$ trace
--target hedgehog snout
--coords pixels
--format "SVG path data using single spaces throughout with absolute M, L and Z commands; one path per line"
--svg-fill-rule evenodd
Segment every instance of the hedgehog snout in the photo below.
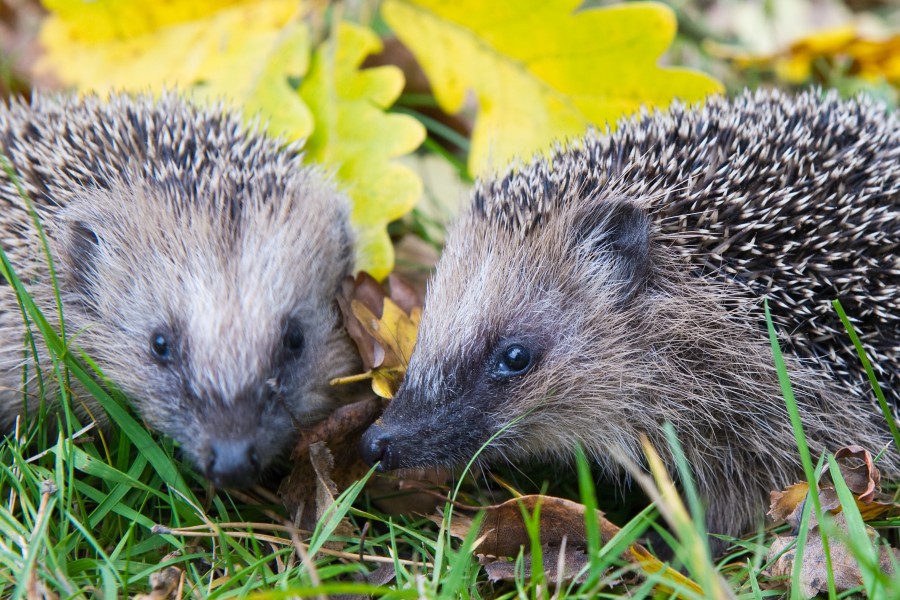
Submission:
M 391 442 L 396 438 L 392 428 L 375 423 L 365 433 L 361 441 L 360 450 L 363 459 L 370 465 L 378 464 L 378 470 L 383 472 L 399 468 L 398 452 L 391 452 Z
M 248 487 L 255 482 L 261 467 L 258 452 L 251 440 L 243 439 L 215 439 L 210 442 L 208 456 L 205 467 L 207 477 L 217 488 L 241 488 Z

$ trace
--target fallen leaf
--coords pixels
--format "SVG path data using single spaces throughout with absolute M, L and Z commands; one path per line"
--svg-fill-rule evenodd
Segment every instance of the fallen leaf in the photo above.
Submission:
M 332 477 L 346 476 L 346 473 L 335 473 L 335 462 L 334 457 L 324 441 L 319 441 L 309 445 L 309 460 L 316 474 L 314 524 L 319 522 L 334 503 L 336 498 L 342 490 L 338 488 Z M 333 535 L 337 536 L 351 537 L 354 533 L 354 528 L 348 518 L 344 517 L 334 530 Z M 324 546 L 333 549 L 341 549 L 343 544 L 339 542 L 327 541 Z
M 382 364 L 384 360 L 384 349 L 375 338 L 368 334 L 361 322 L 352 311 L 351 304 L 355 301 L 362 304 L 375 314 L 380 317 L 386 295 L 384 288 L 375 279 L 364 272 L 360 272 L 356 277 L 346 277 L 342 283 L 342 288 L 337 300 L 342 312 L 344 326 L 352 340 L 356 343 L 364 369 L 370 370 L 376 365 Z
M 799 580 L 800 594 L 804 597 L 809 598 L 828 591 L 828 568 L 820 530 L 816 528 L 809 531 L 803 554 Z M 850 549 L 838 539 L 832 536 L 827 539 L 836 591 L 842 592 L 858 587 L 864 583 L 859 565 Z M 770 548 L 767 559 L 771 566 L 763 572 L 766 577 L 772 579 L 778 578 L 788 589 L 793 581 L 792 576 L 796 554 L 792 546 L 796 541 L 796 536 L 777 536 Z M 881 544 L 879 548 L 880 567 L 887 574 L 893 573 L 893 562 L 900 559 L 900 551 Z M 834 517 L 835 524 L 846 534 L 847 526 L 842 513 Z M 877 537 L 875 530 L 867 526 L 867 531 L 871 538 Z
M 591 572 L 587 568 L 591 562 L 583 550 L 568 551 L 567 547 L 556 548 L 548 546 L 544 546 L 541 553 L 542 561 L 542 569 L 547 582 L 551 584 L 572 583 L 583 583 Z M 482 564 L 491 582 L 506 581 L 517 581 L 522 575 L 517 573 L 516 562 L 509 560 L 502 561 L 490 560 Z M 532 573 L 532 560 L 530 555 L 524 555 L 522 561 L 523 571 L 527 577 Z
M 809 487 L 807 483 L 802 482 L 793 485 L 780 492 L 774 490 L 770 494 L 770 508 L 768 515 L 776 522 L 784 521 L 794 529 L 799 527 L 804 505 L 808 495 Z M 819 489 L 819 501 L 823 511 L 834 512 L 840 510 L 840 503 L 833 487 L 824 487 Z M 816 525 L 816 520 L 815 514 L 810 514 L 811 525 Z
M 893 515 L 900 514 L 900 504 L 892 502 L 880 493 L 880 472 L 877 468 L 870 452 L 858 445 L 852 445 L 840 449 L 834 454 L 844 480 L 856 499 L 856 504 L 865 522 Z M 796 529 L 799 525 L 809 488 L 807 482 L 799 482 L 781 491 L 771 491 L 770 496 L 770 508 L 768 515 L 776 522 L 784 521 Z M 835 514 L 841 512 L 841 506 L 829 474 L 826 470 L 819 485 L 819 499 L 822 510 Z M 816 515 L 811 515 L 811 527 L 816 525 Z
M 565 499 L 541 495 L 527 495 L 496 505 L 477 508 L 485 513 L 472 551 L 484 558 L 480 560 L 492 578 L 504 579 L 511 573 L 508 559 L 517 557 L 523 547 L 530 547 L 530 538 L 523 516 L 523 511 L 532 514 L 540 508 L 540 539 L 543 550 L 543 568 L 550 581 L 579 581 L 578 575 L 591 563 L 585 552 L 588 546 L 585 525 L 585 505 Z M 641 571 L 663 574 L 663 580 L 700 593 L 701 589 L 697 584 L 662 563 L 640 544 L 634 543 L 622 554 L 623 560 L 640 566 Z M 621 529 L 607 520 L 601 511 L 596 510 L 595 515 L 600 526 L 601 544 L 607 544 Z M 450 534 L 463 540 L 469 535 L 472 521 L 464 519 L 459 521 L 460 515 L 456 513 Z M 530 576 L 530 560 L 526 560 L 525 576 Z M 557 567 L 561 557 L 564 568 L 561 572 Z M 672 589 L 661 584 L 660 588 Z
M 770 508 L 767 514 L 772 520 L 777 522 L 786 521 L 793 527 L 798 526 L 803 503 L 808 493 L 809 487 L 807 483 L 797 483 L 781 491 L 770 491 Z
M 170 566 L 158 571 L 154 572 L 150 574 L 149 579 L 152 591 L 148 594 L 139 594 L 134 596 L 134 600 L 173 600 L 180 597 L 177 593 L 183 581 L 183 574 L 182 570 L 174 566 Z
M 873 501 L 876 493 L 880 491 L 880 471 L 875 467 L 873 458 L 869 452 L 860 446 L 852 445 L 838 450 L 835 454 L 835 459 L 839 466 L 842 478 L 850 490 L 860 502 L 868 503 Z M 826 476 L 830 478 L 830 474 L 826 471 Z
M 587 542 L 585 527 L 585 509 L 584 505 L 565 499 L 541 495 L 527 495 L 520 498 L 510 500 L 501 504 L 484 508 L 486 513 L 481 525 L 479 536 L 483 540 L 475 547 L 479 554 L 501 557 L 515 557 L 522 546 L 527 546 L 530 539 L 521 511 L 533 513 L 540 506 L 541 543 L 559 547 L 564 537 L 572 548 L 586 548 Z M 597 518 L 600 525 L 601 543 L 607 543 L 620 529 L 605 519 L 602 512 L 597 511 Z
M 884 79 L 896 87 L 900 87 L 900 60 L 896 59 L 900 51 L 900 34 L 878 37 L 866 37 L 852 24 L 819 31 L 795 41 L 781 51 L 768 54 L 756 55 L 722 49 L 718 54 L 732 59 L 739 68 L 767 69 L 773 71 L 779 79 L 796 84 L 805 83 L 815 78 L 817 65 L 824 64 L 833 67 L 840 65 L 846 75 L 855 76 L 868 81 L 877 81 Z
M 357 269 L 369 272 L 380 281 L 391 271 L 394 261 L 393 249 L 386 230 L 387 223 L 404 215 L 412 209 L 422 192 L 422 182 L 411 169 L 392 160 L 416 149 L 425 138 L 425 129 L 416 119 L 405 115 L 385 113 L 386 109 L 396 100 L 403 88 L 403 74 L 398 68 L 391 66 L 363 69 L 359 68 L 366 56 L 381 50 L 381 43 L 377 35 L 370 30 L 341 21 L 336 27 L 336 38 L 328 40 L 314 52 L 310 68 L 299 89 L 300 95 L 316 116 L 316 127 L 306 143 L 306 160 L 326 165 L 336 170 L 337 177 L 348 184 L 346 191 L 353 201 L 352 220 L 357 230 Z
M 649 574 L 662 573 L 669 582 L 675 584 L 676 588 L 672 588 L 668 586 L 660 585 L 659 587 L 665 591 L 669 591 L 680 588 L 700 592 L 700 587 L 698 584 L 667 565 L 654 556 L 643 546 L 639 544 L 632 544 L 628 550 L 637 562 L 641 563 L 641 569 Z
M 583 8 L 580 0 L 545 0 L 523 3 L 423 0 L 385 0 L 381 14 L 401 41 L 413 52 L 429 78 L 439 105 L 450 115 L 461 111 L 471 90 L 480 109 L 474 125 L 468 166 L 473 175 L 504 167 L 514 157 L 526 158 L 538 151 L 548 152 L 553 141 L 581 136 L 590 124 L 614 126 L 618 119 L 645 106 L 667 106 L 675 97 L 691 103 L 724 88 L 708 75 L 684 69 L 659 67 L 656 63 L 675 37 L 676 19 L 671 9 L 656 3 L 625 4 L 601 8 Z
M 317 521 L 337 495 L 368 472 L 369 468 L 359 456 L 358 447 L 361 436 L 381 412 L 382 407 L 380 399 L 371 398 L 340 407 L 325 420 L 313 427 L 302 431 L 301 436 L 291 455 L 292 471 L 281 483 L 278 492 L 296 525 L 305 531 L 313 531 Z
M 345 278 L 338 301 L 344 317 L 345 328 L 358 347 L 366 373 L 332 380 L 333 385 L 354 382 L 364 379 L 372 379 L 372 388 L 379 397 L 390 399 L 398 389 L 406 370 L 416 339 L 418 325 L 421 318 L 421 301 L 413 288 L 394 275 L 389 278 L 390 294 L 367 273 L 362 272 L 355 278 Z

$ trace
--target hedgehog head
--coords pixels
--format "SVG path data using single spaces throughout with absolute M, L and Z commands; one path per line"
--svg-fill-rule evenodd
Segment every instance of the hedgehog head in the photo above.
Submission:
M 500 181 L 479 184 L 471 209 L 453 228 L 429 289 L 415 349 L 404 382 L 382 418 L 364 437 L 362 451 L 368 460 L 386 469 L 462 464 L 486 445 L 485 457 L 567 453 L 573 446 L 572 423 L 596 416 L 596 408 L 587 413 L 579 407 L 585 385 L 591 387 L 591 397 L 609 400 L 611 435 L 620 419 L 615 408 L 622 403 L 622 370 L 614 366 L 631 359 L 635 305 L 653 274 L 650 218 L 640 200 L 601 193 L 595 189 L 562 181 L 572 169 L 551 170 L 547 163 L 539 162 Z M 613 366 L 605 378 L 589 381 L 596 373 L 578 370 L 585 363 L 601 363 Z M 587 306 L 604 308 L 601 318 L 584 310 Z M 592 422 L 587 430 L 601 431 L 605 424 Z M 578 397 L 566 397 L 572 388 L 579 388 Z
M 330 409 L 328 379 L 353 371 L 352 353 L 341 328 L 334 300 L 339 284 L 352 267 L 352 245 L 345 199 L 316 171 L 284 157 L 286 153 L 255 160 L 238 150 L 232 158 L 207 157 L 207 163 L 191 170 L 144 173 L 146 167 L 118 173 L 100 186 L 80 191 L 58 209 L 57 218 L 48 220 L 58 246 L 67 321 L 76 343 L 102 367 L 105 375 L 128 394 L 146 423 L 177 440 L 185 452 L 217 486 L 237 487 L 249 484 L 288 444 L 298 428 Z

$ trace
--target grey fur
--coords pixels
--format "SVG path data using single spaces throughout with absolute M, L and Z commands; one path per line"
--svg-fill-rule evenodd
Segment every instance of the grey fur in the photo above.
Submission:
M 68 337 L 98 362 L 105 374 L 128 394 L 145 421 L 179 441 L 187 455 L 219 484 L 246 484 L 291 442 L 297 426 L 316 421 L 339 402 L 327 380 L 358 369 L 334 301 L 341 279 L 351 272 L 353 257 L 348 201 L 318 169 L 304 165 L 295 150 L 247 130 L 240 118 L 218 108 L 198 109 L 171 93 L 160 98 L 115 96 L 110 99 L 36 96 L 30 103 L 15 101 L 0 108 L 0 145 L 39 210 L 57 261 Z M 57 318 L 51 287 L 36 231 L 20 196 L 5 173 L 0 173 L 0 243 L 46 316 Z M 22 366 L 34 375 L 33 360 L 24 356 L 23 322 L 10 286 L 0 284 L 0 421 L 6 428 L 23 409 Z M 288 352 L 281 341 L 292 321 L 302 330 L 304 345 L 300 352 Z M 161 360 L 150 351 L 151 338 L 160 332 L 170 344 L 169 360 Z M 240 474 L 216 473 L 214 448 Z M 84 393 L 77 395 L 85 410 L 103 418 Z M 29 409 L 35 411 L 36 385 L 33 378 L 28 387 Z
M 900 131 L 896 116 L 868 100 L 845 101 L 811 92 L 792 97 L 776 92 L 747 93 L 731 101 L 714 97 L 701 107 L 674 106 L 670 112 L 646 114 L 621 123 L 614 134 L 590 135 L 565 149 L 477 185 L 471 206 L 452 229 L 428 293 L 417 342 L 404 383 L 383 417 L 364 437 L 363 453 L 390 469 L 465 462 L 494 434 L 506 427 L 483 455 L 485 461 L 535 456 L 564 460 L 580 442 L 600 466 L 615 474 L 625 458 L 641 463 L 640 434 L 646 434 L 674 471 L 661 426 L 673 422 L 706 503 L 711 531 L 738 534 L 761 516 L 769 492 L 801 477 L 798 454 L 776 373 L 763 318 L 761 297 L 767 295 L 780 331 L 806 434 L 815 455 L 854 442 L 878 453 L 891 439 L 852 347 L 829 301 L 838 296 L 855 321 L 889 398 L 896 404 L 900 375 Z M 535 367 L 516 377 L 498 377 L 498 352 L 512 342 L 531 349 Z M 890 446 L 880 464 L 890 477 L 900 473 L 897 449 Z

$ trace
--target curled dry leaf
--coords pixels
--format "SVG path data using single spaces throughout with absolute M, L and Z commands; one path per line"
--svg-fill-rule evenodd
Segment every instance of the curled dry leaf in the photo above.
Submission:
M 591 561 L 586 553 L 588 543 L 585 526 L 586 506 L 569 500 L 541 495 L 530 495 L 513 499 L 498 505 L 479 508 L 485 512 L 473 551 L 482 558 L 482 562 L 491 579 L 506 579 L 514 573 L 507 559 L 516 557 L 522 548 L 530 545 L 530 539 L 522 511 L 532 514 L 539 509 L 541 542 L 544 572 L 551 582 L 581 581 Z M 639 566 L 642 571 L 654 573 L 663 572 L 664 579 L 683 588 L 703 593 L 697 584 L 662 563 L 640 544 L 635 543 L 622 554 L 622 560 Z M 621 529 L 606 519 L 601 511 L 596 510 L 595 515 L 600 528 L 600 543 L 606 545 Z M 470 531 L 472 523 L 456 514 L 451 534 L 461 539 L 466 537 Z M 525 560 L 526 577 L 530 575 L 530 562 Z
M 345 328 L 358 347 L 364 368 L 368 370 L 363 374 L 332 380 L 332 384 L 350 383 L 364 379 L 372 379 L 372 389 L 379 397 L 390 399 L 399 387 L 406 370 L 416 339 L 417 330 L 421 316 L 421 302 L 414 289 L 398 277 L 391 275 L 388 279 L 390 294 L 369 274 L 362 272 L 355 279 L 348 277 L 344 282 L 338 299 L 344 318 Z
M 860 502 L 867 503 L 874 501 L 876 491 L 880 491 L 880 472 L 875 466 L 871 454 L 865 449 L 857 445 L 852 445 L 838 450 L 835 454 L 835 458 L 839 465 L 842 476 L 850 491 L 854 493 Z M 830 476 L 827 472 L 825 476 Z
M 805 501 L 808 495 L 809 487 L 807 483 L 797 483 L 780 492 L 773 490 L 770 494 L 770 508 L 768 515 L 776 522 L 784 521 L 795 529 L 799 526 Z M 819 491 L 819 500 L 823 511 L 836 512 L 840 510 L 840 503 L 833 487 L 822 487 Z M 810 514 L 810 525 L 814 526 L 816 522 L 815 514 Z
M 835 458 L 845 482 L 855 497 L 857 506 L 864 520 L 868 521 L 900 513 L 900 505 L 886 500 L 875 500 L 880 491 L 880 472 L 875 465 L 871 453 L 856 444 L 839 449 L 835 454 Z M 809 487 L 807 483 L 801 482 L 788 487 L 784 491 L 771 491 L 769 516 L 775 521 L 784 521 L 796 529 L 799 525 L 803 509 L 803 504 L 808 495 Z M 841 506 L 829 474 L 825 472 L 819 487 L 819 498 L 823 510 L 833 513 L 840 512 Z M 811 525 L 815 525 L 815 516 L 811 515 Z
M 522 510 L 532 514 L 539 508 L 541 543 L 559 547 L 564 537 L 572 548 L 586 548 L 587 542 L 585 527 L 585 506 L 566 499 L 540 495 L 529 495 L 487 508 L 480 530 L 481 541 L 476 548 L 479 554 L 498 557 L 515 557 L 518 553 L 521 546 L 529 544 L 529 536 L 523 520 Z M 602 512 L 597 511 L 597 518 L 600 524 L 601 541 L 606 544 L 620 529 L 605 519 Z

